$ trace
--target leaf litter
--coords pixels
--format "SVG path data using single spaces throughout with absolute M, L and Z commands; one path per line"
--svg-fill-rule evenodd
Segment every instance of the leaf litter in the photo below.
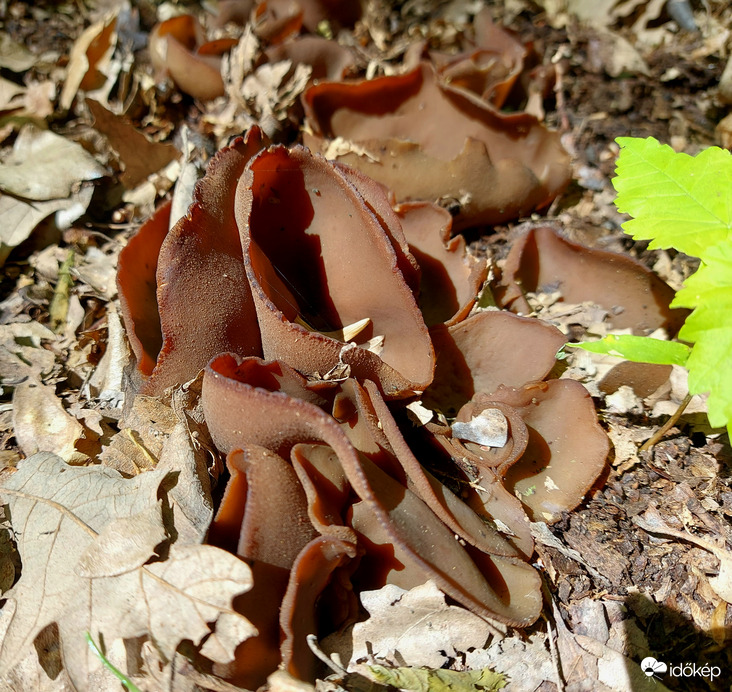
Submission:
M 253 627 L 230 607 L 234 597 L 252 587 L 249 566 L 222 550 L 181 539 L 171 541 L 171 529 L 164 526 L 163 503 L 172 498 L 158 495 L 173 472 L 183 470 L 161 468 L 126 479 L 113 470 L 100 466 L 72 468 L 52 453 L 39 453 L 22 462 L 3 490 L 23 566 L 21 578 L 5 596 L 13 606 L 2 616 L 9 620 L 0 652 L 0 666 L 9 670 L 46 626 L 55 622 L 59 629 L 65 669 L 74 683 L 83 687 L 96 663 L 78 637 L 87 630 L 109 642 L 148 635 L 168 660 L 185 638 L 197 643 L 211 631 L 208 623 L 216 623 L 216 636 L 207 641 L 207 654 L 225 662 L 232 656 L 235 645 L 253 633 Z M 180 456 L 179 463 L 190 463 L 192 455 Z M 158 554 L 165 548 L 165 560 Z
M 119 689 L 86 649 L 80 622 L 140 684 L 172 685 L 175 670 L 204 689 L 226 689 L 223 682 L 197 669 L 176 651 L 182 640 L 204 640 L 205 656 L 223 662 L 252 630 L 231 608 L 231 597 L 249 588 L 244 564 L 202 544 L 214 509 L 208 488 L 219 472 L 193 412 L 185 413 L 183 424 L 162 402 L 124 402 L 126 349 L 115 310 L 114 271 L 116 252 L 154 199 L 174 182 L 154 178 L 153 166 L 140 170 L 138 194 L 105 209 L 77 220 L 91 206 L 93 190 L 110 192 L 105 181 L 83 184 L 56 165 L 53 183 L 41 196 L 63 192 L 62 197 L 33 202 L 7 193 L 0 197 L 5 271 L 0 347 L 4 401 L 3 439 L 11 469 L 3 475 L 12 531 L 3 533 L 3 589 L 15 580 L 3 610 L 4 639 L 0 662 L 25 659 L 20 690 L 50 684 L 38 661 L 55 670 L 37 651 L 60 641 L 65 671 L 52 685 L 65 690 L 63 678 L 94 681 L 91 689 Z M 525 636 L 492 631 L 483 642 L 466 643 L 418 665 L 434 666 L 441 660 L 457 672 L 490 668 L 505 673 L 516 689 L 533 689 L 557 677 L 557 657 L 568 689 L 577 689 L 583 675 L 596 676 L 596 689 L 620 689 L 629 678 L 635 686 L 646 682 L 636 664 L 648 652 L 678 656 L 673 638 L 661 634 L 653 622 L 693 623 L 713 642 L 723 651 L 730 629 L 728 550 L 730 536 L 724 525 L 732 511 L 732 497 L 723 479 L 724 453 L 718 438 L 708 436 L 702 446 L 690 443 L 701 428 L 686 418 L 653 453 L 637 453 L 637 445 L 659 420 L 642 396 L 634 413 L 607 413 L 607 425 L 625 439 L 608 487 L 595 493 L 577 516 L 552 527 L 539 555 L 550 581 L 552 629 L 539 624 Z M 582 50 L 557 50 L 558 62 L 588 76 L 566 87 L 567 105 L 578 114 L 566 136 L 607 183 L 614 137 L 634 127 L 623 104 L 630 86 L 641 91 L 673 66 L 693 85 L 688 114 L 676 104 L 672 115 L 659 117 L 661 105 L 642 105 L 653 135 L 667 139 L 670 122 L 673 144 L 694 153 L 713 139 L 713 125 L 701 132 L 689 123 L 707 121 L 704 101 L 709 83 L 699 82 L 693 58 L 677 60 L 685 45 L 668 21 L 659 21 L 661 3 L 642 3 L 630 22 L 630 3 L 609 3 L 584 15 L 585 24 L 574 23 L 578 4 L 543 3 L 545 20 L 561 29 L 544 37 L 553 48 L 572 35 Z M 126 71 L 114 62 L 124 56 L 120 25 L 102 17 L 76 44 L 65 80 L 44 65 L 33 30 L 59 20 L 39 9 L 32 28 L 26 15 L 23 38 L 1 36 L 0 65 L 21 74 L 30 71 L 10 105 L 22 118 L 35 117 L 28 91 L 36 83 L 48 104 L 60 93 L 72 123 L 79 123 L 80 89 L 86 74 L 116 132 L 145 132 L 147 144 L 171 132 L 180 104 L 174 92 L 155 91 L 144 71 Z M 250 40 L 229 97 L 202 109 L 220 142 L 265 115 L 272 132 L 281 132 L 307 75 L 284 76 L 284 66 L 251 71 L 257 49 Z M 56 277 L 44 283 L 36 269 L 37 253 L 49 244 L 76 245 L 83 259 L 70 292 L 84 313 L 65 345 L 46 327 Z M 606 247 L 618 242 L 619 234 L 587 232 L 587 218 L 596 218 L 612 231 L 618 216 L 587 195 L 575 208 L 565 201 L 556 208 L 557 218 L 586 240 Z M 396 606 L 382 593 L 354 645 L 377 640 L 390 650 L 389 613 Z M 79 460 L 77 447 L 94 429 L 102 460 L 124 474 L 101 466 L 68 467 L 50 451 Z M 384 9 L 366 28 L 386 48 L 400 44 L 392 34 L 404 18 Z M 710 31 L 725 15 L 714 2 L 712 12 L 693 50 L 718 62 L 714 46 L 726 45 Z M 51 131 L 97 155 L 86 170 L 107 176 L 106 159 L 92 139 L 52 125 Z M 603 569 L 614 543 L 629 555 L 623 585 L 612 584 Z M 228 577 L 229 591 L 212 598 L 203 569 L 219 564 Z M 527 35 L 528 3 L 518 0 L 498 9 Z M 168 584 L 199 589 L 208 610 L 197 612 L 189 596 L 171 595 Z M 682 526 L 664 524 L 642 522 L 654 498 L 665 521 L 682 516 Z M 266 81 L 271 100 L 246 96 L 241 84 L 249 77 L 249 85 Z M 405 15 L 428 24 L 433 7 L 412 2 Z M 95 506 L 93 487 L 119 489 L 118 500 Z M 585 98 L 582 89 L 610 89 L 614 101 Z M 271 689 L 313 689 L 305 684 L 272 678 Z M 192 615 L 168 630 L 169 615 L 181 606 Z M 31 389 L 42 399 L 9 409 L 11 395 L 21 402 Z M 48 423 L 56 417 L 64 437 L 50 442 Z M 614 36 L 593 40 L 591 24 L 598 22 Z M 690 553 L 688 532 L 711 539 Z M 127 101 L 118 101 L 125 74 L 133 75 Z M 461 609 L 444 603 L 430 606 L 454 624 L 447 614 Z M 40 552 L 54 535 L 65 550 Z M 411 674 L 428 686 L 435 669 Z M 369 69 L 387 72 L 394 66 L 376 59 Z M 43 609 L 31 611 L 44 580 Z M 670 99 L 679 81 L 671 76 L 664 84 Z M 633 248 L 649 265 L 659 256 Z M 477 689 L 467 676 L 453 689 Z M 81 18 L 65 21 L 81 37 Z M 626 58 L 606 49 L 630 45 Z M 18 427 L 6 418 L 21 413 L 26 422 Z M 22 558 L 12 569 L 13 539 Z M 588 622 L 606 623 L 606 630 L 582 628 Z M 18 129 L 2 121 L 3 139 Z M 435 40 L 450 29 L 429 27 Z M 59 235 L 68 229 L 79 235 L 72 242 Z M 40 222 L 67 208 L 45 228 Z M 144 120 L 129 106 L 143 104 Z M 499 240 L 490 251 L 501 259 L 500 233 Z M 78 605 L 94 604 L 94 617 Z M 577 324 L 563 317 L 568 333 Z M 63 488 L 49 478 L 66 478 Z M 653 54 L 664 38 L 666 50 Z M 624 75 L 612 82 L 601 75 Z

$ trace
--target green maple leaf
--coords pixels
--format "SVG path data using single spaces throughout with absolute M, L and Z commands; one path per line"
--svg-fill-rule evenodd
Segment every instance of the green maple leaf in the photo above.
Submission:
M 693 393 L 709 392 L 708 411 L 710 424 L 714 427 L 721 427 L 732 422 L 732 242 L 728 241 L 704 250 L 702 264 L 695 274 L 689 278 L 672 303 L 673 307 L 686 307 L 694 309 L 679 333 L 679 338 L 694 344 L 686 365 L 689 371 L 689 390 Z
M 610 336 L 592 344 L 573 345 L 589 350 L 616 355 L 635 361 L 684 364 L 689 372 L 689 391 L 693 394 L 709 393 L 708 415 L 711 426 L 732 428 L 732 157 L 728 151 L 712 146 L 694 157 L 676 151 L 652 138 L 640 139 L 623 137 L 616 140 L 621 147 L 613 183 L 618 193 L 616 204 L 619 210 L 635 217 L 623 224 L 624 230 L 635 238 L 651 240 L 650 247 L 672 248 L 701 259 L 700 269 L 689 278 L 672 303 L 672 307 L 685 307 L 693 310 L 678 334 L 680 340 L 693 344 L 690 354 L 682 344 L 631 336 Z
M 611 334 L 600 340 L 566 345 L 575 348 L 579 348 L 587 351 L 619 357 L 631 361 L 644 363 L 685 365 L 689 359 L 690 348 L 684 344 L 671 341 L 665 341 L 653 338 L 631 335 L 617 335 Z
M 617 177 L 612 180 L 617 193 L 616 204 L 618 210 L 635 217 L 623 224 L 624 230 L 637 240 L 651 240 L 650 248 L 672 248 L 690 255 L 702 258 L 705 250 L 721 242 L 729 242 L 732 236 L 732 157 L 728 151 L 712 146 L 694 157 L 674 151 L 670 146 L 661 144 L 653 138 L 642 139 L 623 137 L 616 140 L 621 147 L 616 169 Z

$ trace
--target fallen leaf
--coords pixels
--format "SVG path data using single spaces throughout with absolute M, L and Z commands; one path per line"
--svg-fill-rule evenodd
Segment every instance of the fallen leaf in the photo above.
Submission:
M 180 642 L 188 639 L 196 645 L 215 628 L 218 638 L 220 622 L 229 648 L 254 633 L 254 628 L 231 608 L 232 598 L 252 588 L 250 567 L 231 554 L 211 546 L 173 543 L 162 560 L 154 552 L 161 540 L 160 495 L 174 479 L 168 469 L 157 469 L 126 480 L 113 470 L 100 466 L 70 467 L 54 454 L 40 453 L 21 462 L 0 493 L 8 505 L 22 563 L 21 578 L 6 596 L 11 607 L 3 609 L 0 628 L 7 627 L 0 651 L 0 669 L 8 671 L 25 656 L 39 632 L 52 622 L 58 625 L 63 664 L 78 692 L 91 691 L 90 676 L 101 664 L 85 644 L 82 634 L 86 631 L 109 646 L 117 640 L 148 636 L 166 660 L 171 660 Z M 153 557 L 142 565 L 146 554 Z
M 14 41 L 8 34 L 4 32 L 0 34 L 0 67 L 5 68 L 17 73 L 24 72 L 34 66 L 37 61 L 37 57 L 21 44 Z
M 56 224 L 59 229 L 65 228 L 85 212 L 93 193 L 93 187 L 89 184 L 83 184 L 80 189 L 69 197 L 44 201 L 24 201 L 8 195 L 0 194 L 0 218 L 4 219 L 0 227 L 0 267 L 4 264 L 12 249 L 27 239 L 42 220 L 54 213 L 66 212 L 61 219 L 56 218 Z
M 383 666 L 368 666 L 371 675 L 377 682 L 406 690 L 415 690 L 421 692 L 472 692 L 498 690 L 505 688 L 507 684 L 506 676 L 487 670 L 458 672 L 450 670 L 405 668 L 387 668 Z
M 22 107 L 23 103 L 23 97 L 26 91 L 25 87 L 17 84 L 0 76 L 0 111 L 12 110 Z
M 181 155 L 171 143 L 151 142 L 128 121 L 105 108 L 99 102 L 87 98 L 86 102 L 94 119 L 94 127 L 107 137 L 110 145 L 118 154 L 124 168 L 119 180 L 126 189 L 132 189 L 144 181 L 149 175 L 158 171 Z
M 157 468 L 178 474 L 175 486 L 168 492 L 174 512 L 174 522 L 179 539 L 189 542 L 203 542 L 214 514 L 210 483 L 205 452 L 202 448 L 196 448 L 192 442 L 186 423 L 178 422 L 163 445 Z M 221 638 L 221 627 L 217 625 L 217 637 Z
M 99 71 L 105 61 L 109 60 L 116 44 L 116 36 L 115 29 L 117 21 L 116 16 L 97 22 L 89 27 L 79 36 L 70 52 L 66 78 L 58 104 L 63 111 L 69 109 L 77 92 L 80 88 L 86 90 L 98 88 L 104 80 Z
M 53 341 L 56 337 L 52 331 L 38 322 L 0 324 L 0 383 L 3 387 L 14 386 L 30 376 L 37 379 L 51 372 L 55 362 L 55 356 L 52 352 L 41 347 L 42 341 Z
M 505 674 L 511 682 L 513 688 L 520 690 L 532 690 L 541 689 L 544 681 L 556 684 L 556 674 L 547 643 L 547 635 L 540 630 L 527 636 L 517 633 L 494 642 L 486 649 L 478 649 L 465 653 L 465 666 L 472 670 L 490 668 L 496 672 Z
M 119 315 L 114 304 L 110 302 L 107 307 L 107 323 L 108 333 L 106 350 L 89 381 L 90 394 L 102 401 L 115 408 L 121 407 L 124 401 L 124 371 L 130 360 L 130 354 Z
M 377 591 L 363 592 L 361 596 L 362 604 L 372 617 L 353 628 L 353 647 L 352 662 L 377 659 L 398 662 L 409 666 L 439 668 L 458 653 L 473 648 L 482 648 L 494 630 L 486 621 L 463 608 L 446 604 L 444 595 L 431 580 L 408 591 L 389 584 Z
M 84 430 L 82 425 L 73 417 L 67 413 L 52 387 L 44 385 L 32 378 L 16 386 L 13 398 L 13 423 L 18 444 L 27 456 L 42 452 L 53 452 L 66 461 L 81 463 L 87 459 L 86 455 L 79 453 L 75 444 L 82 438 Z
M 477 415 L 471 418 L 469 422 L 456 421 L 451 425 L 453 436 L 461 440 L 471 441 L 483 446 L 499 448 L 505 446 L 508 438 L 508 421 L 503 413 L 497 409 L 487 408 Z
M 80 181 L 94 180 L 105 175 L 105 168 L 80 145 L 49 131 L 40 129 L 32 125 L 26 125 L 19 133 L 11 153 L 0 166 L 0 187 L 6 192 L 27 199 L 42 201 L 69 197 L 78 186 Z
M 108 301 L 113 299 L 117 293 L 116 276 L 117 256 L 121 248 L 117 246 L 112 252 L 105 252 L 95 247 L 90 247 L 82 259 L 80 258 L 74 270 L 75 275 L 98 295 Z

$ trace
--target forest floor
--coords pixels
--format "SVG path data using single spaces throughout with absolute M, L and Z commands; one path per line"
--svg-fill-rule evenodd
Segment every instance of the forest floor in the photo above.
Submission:
M 202 121 L 200 105 L 171 87 L 155 90 L 149 65 L 139 63 L 138 92 L 124 122 L 103 108 L 92 119 L 77 94 L 82 79 L 91 80 L 73 57 L 83 31 L 122 4 L 115 2 L 34 3 L 0 0 L 0 160 L 8 156 L 22 126 L 35 123 L 94 152 L 105 170 L 101 181 L 93 170 L 76 181 L 70 165 L 57 161 L 54 175 L 69 195 L 20 210 L 0 196 L 2 260 L 0 287 L 0 396 L 0 460 L 8 478 L 20 460 L 39 450 L 53 451 L 74 463 L 87 463 L 111 443 L 121 412 L 120 401 L 99 398 L 121 381 L 121 361 L 111 362 L 110 351 L 125 348 L 116 311 L 115 265 L 119 251 L 162 197 L 170 194 L 177 177 L 171 140 L 179 146 L 182 125 L 190 127 L 189 137 L 212 152 L 230 134 Z M 551 526 L 535 525 L 536 556 L 545 588 L 543 617 L 528 629 L 493 636 L 482 648 L 445 661 L 446 668 L 489 668 L 507 676 L 509 690 L 708 690 L 732 690 L 732 553 L 732 454 L 727 436 L 709 426 L 699 397 L 651 450 L 638 449 L 664 422 L 685 394 L 683 381 L 664 382 L 656 391 L 604 390 L 597 385 L 609 366 L 600 362 L 588 379 L 603 426 L 614 443 L 606 472 L 579 507 Z M 544 124 L 561 132 L 563 146 L 572 154 L 573 181 L 546 213 L 467 235 L 476 254 L 490 254 L 499 268 L 513 242 L 528 226 L 549 225 L 574 242 L 635 257 L 676 289 L 697 268 L 689 258 L 634 242 L 623 232 L 611 182 L 618 153 L 617 136 L 652 137 L 692 156 L 709 146 L 732 142 L 723 120 L 732 107 L 732 85 L 719 84 L 732 47 L 732 9 L 725 2 L 691 2 L 695 29 L 682 30 L 660 2 L 571 2 L 512 0 L 501 2 L 414 0 L 402 3 L 373 2 L 360 30 L 399 56 L 420 23 L 444 37 L 451 33 L 444 6 L 452 5 L 456 33 L 485 3 L 496 20 L 532 46 L 539 63 L 556 67 L 556 84 L 542 104 Z M 8 690 L 72 690 L 61 671 L 57 630 L 46 627 L 20 668 L 0 682 Z M 236 689 L 178 665 L 178 676 L 147 674 L 151 659 L 128 671 L 141 689 Z M 19 528 L 0 536 L 0 590 L 7 591 L 25 568 L 13 546 Z M 140 0 L 132 5 L 139 14 L 141 46 L 161 7 L 150 0 Z M 145 440 L 172 429 L 164 411 L 153 407 L 145 413 L 153 432 L 140 433 Z M 539 316 L 564 325 L 572 323 L 549 297 L 538 303 Z M 133 123 L 148 136 L 142 151 L 123 151 Z M 651 655 L 671 670 L 648 679 L 637 665 Z M 60 229 L 52 214 L 66 211 L 72 220 Z M 81 70 L 75 89 L 65 92 L 71 70 Z M 186 9 L 200 14 L 200 6 L 180 3 Z M 68 269 L 69 249 L 74 251 L 73 270 Z M 41 386 L 22 389 L 29 378 Z

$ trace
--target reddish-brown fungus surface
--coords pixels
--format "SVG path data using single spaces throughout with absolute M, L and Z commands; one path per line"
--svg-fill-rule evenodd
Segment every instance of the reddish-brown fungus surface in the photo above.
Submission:
M 569 179 L 569 159 L 556 134 L 548 131 L 532 116 L 525 113 L 503 115 L 470 92 L 444 84 L 429 63 L 423 63 L 405 74 L 352 83 L 326 82 L 310 87 L 304 97 L 307 118 L 313 134 L 305 136 L 305 143 L 326 152 L 332 139 L 341 138 L 354 145 L 349 153 L 337 154 L 337 159 L 360 170 L 386 185 L 399 201 L 452 199 L 459 203 L 460 212 L 455 220 L 456 228 L 499 222 L 527 214 L 538 207 L 546 206 L 564 187 Z
M 220 675 L 245 686 L 259 686 L 279 664 L 300 679 L 313 679 L 317 666 L 304 638 L 317 623 L 334 631 L 357 613 L 356 593 L 391 583 L 407 587 L 433 580 L 446 594 L 478 614 L 520 627 L 533 623 L 542 608 L 539 575 L 526 561 L 533 549 L 528 517 L 552 520 L 578 504 L 606 463 L 607 441 L 597 422 L 592 402 L 581 385 L 568 381 L 544 381 L 565 338 L 554 327 L 494 309 L 469 315 L 487 268 L 468 255 L 464 241 L 450 238 L 450 217 L 444 210 L 424 201 L 393 209 L 385 187 L 360 173 L 298 147 L 269 147 L 255 128 L 215 156 L 187 214 L 167 234 L 165 210 L 153 219 L 123 253 L 119 283 L 144 393 L 156 393 L 193 377 L 210 360 L 203 380 L 202 409 L 216 447 L 226 455 L 230 477 L 209 538 L 251 563 L 256 586 L 234 604 L 260 631 L 239 647 L 234 663 L 214 668 Z M 502 445 L 489 447 L 453 435 L 449 425 L 432 423 L 416 430 L 406 423 L 403 400 L 420 396 L 429 407 L 469 426 L 488 409 L 506 418 L 508 437 Z M 443 473 L 464 485 L 455 493 L 439 479 Z M 419 461 L 426 449 L 431 460 L 429 471 Z M 141 284 L 132 282 L 137 265 Z
M 215 674 L 255 689 L 279 666 L 300 680 L 313 680 L 320 670 L 305 637 L 333 633 L 359 616 L 359 592 L 393 583 L 408 589 L 431 580 L 456 602 L 482 616 L 521 628 L 537 620 L 542 604 L 539 573 L 528 563 L 534 552 L 529 520 L 553 522 L 579 504 L 603 470 L 609 446 L 588 393 L 578 382 L 556 378 L 555 357 L 566 336 L 542 321 L 475 305 L 489 269 L 454 231 L 516 218 L 548 205 L 569 181 L 569 158 L 558 137 L 528 113 L 503 114 L 496 109 L 532 87 L 523 66 L 530 51 L 480 13 L 456 56 L 414 47 L 401 74 L 351 82 L 340 81 L 360 63 L 346 47 L 298 33 L 328 19 L 333 27 L 351 25 L 358 16 L 327 0 L 222 3 L 222 17 L 249 20 L 267 46 L 258 62 L 288 60 L 314 68 L 302 102 L 311 128 L 302 139 L 320 154 L 299 145 L 273 147 L 256 126 L 221 150 L 196 188 L 188 213 L 169 228 L 168 208 L 161 208 L 121 253 L 118 284 L 142 393 L 159 395 L 204 371 L 201 405 L 214 445 L 227 459 L 227 482 L 208 539 L 250 563 L 255 586 L 233 604 L 259 631 L 241 644 L 231 664 L 212 664 Z M 528 314 L 522 292 L 557 282 L 565 300 L 601 300 L 588 277 L 610 261 L 537 229 L 523 239 L 509 256 L 498 291 L 502 306 Z M 630 262 L 613 260 L 612 267 L 636 292 L 621 287 L 602 305 L 646 327 L 671 326 L 666 287 Z M 201 53 L 201 27 L 184 20 L 157 31 L 157 41 L 169 34 L 188 54 Z M 560 273 L 566 256 L 580 257 L 575 281 Z M 423 423 L 410 422 L 417 409 Z
M 236 216 L 242 235 L 244 260 L 262 334 L 264 357 L 283 360 L 303 373 L 324 375 L 340 362 L 348 364 L 356 377 L 375 379 L 389 396 L 401 396 L 426 387 L 433 377 L 434 355 L 427 329 L 412 292 L 398 268 L 405 250 L 391 240 L 402 230 L 388 231 L 350 179 L 332 164 L 300 147 L 273 147 L 254 157 L 238 184 Z M 343 329 L 362 320 L 369 320 L 358 334 L 346 339 Z M 372 195 L 381 195 L 385 203 L 384 192 L 370 181 Z M 378 354 L 368 348 L 371 339 L 379 339 Z M 361 348 L 344 348 L 347 341 L 352 341 Z M 387 220 L 399 224 L 395 216 Z
M 156 25 L 150 34 L 149 47 L 152 62 L 159 74 L 168 75 L 183 92 L 204 101 L 213 99 L 224 94 L 224 85 L 221 73 L 221 56 L 233 47 L 237 42 L 229 39 L 206 42 L 204 31 L 197 18 L 192 15 L 185 14 L 171 18 Z
M 558 290 L 563 300 L 572 303 L 591 301 L 605 308 L 610 314 L 609 322 L 616 329 L 630 328 L 637 334 L 646 334 L 660 327 L 665 328 L 669 334 L 675 335 L 688 313 L 684 310 L 668 308 L 675 293 L 672 288 L 637 261 L 619 254 L 585 247 L 562 238 L 549 227 L 540 227 L 531 230 L 513 245 L 506 262 L 496 296 L 501 306 L 518 313 L 529 314 L 530 310 L 524 294 L 545 289 Z

